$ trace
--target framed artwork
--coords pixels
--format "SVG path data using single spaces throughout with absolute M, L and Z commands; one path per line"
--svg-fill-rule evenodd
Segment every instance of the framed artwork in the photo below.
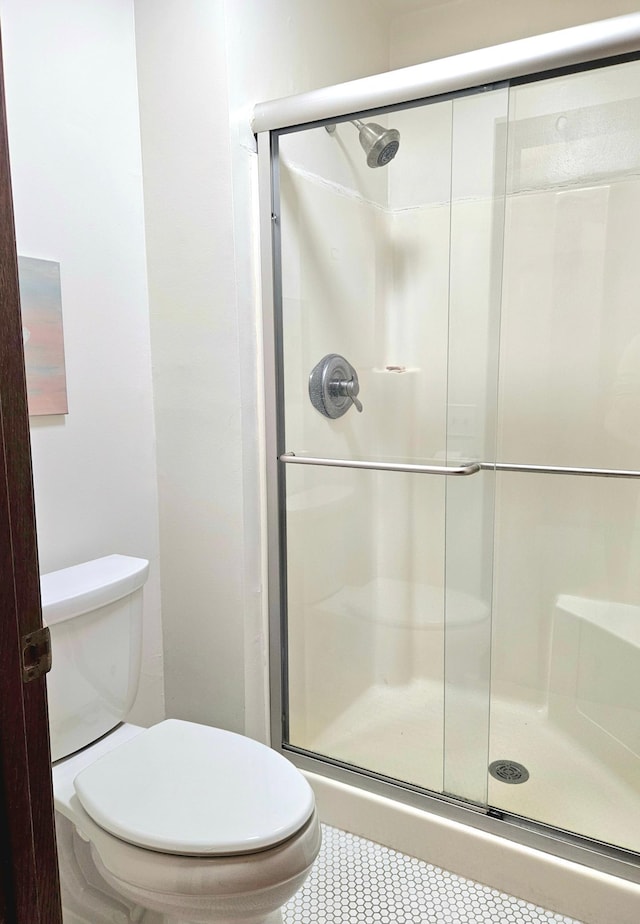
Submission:
M 29 416 L 68 414 L 63 333 L 60 276 L 60 264 L 55 262 L 19 256 L 18 264 Z

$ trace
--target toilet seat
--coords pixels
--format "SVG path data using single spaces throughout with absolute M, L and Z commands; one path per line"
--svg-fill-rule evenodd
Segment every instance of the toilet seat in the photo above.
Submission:
M 209 857 L 252 853 L 276 846 L 301 830 L 313 815 L 314 795 L 305 778 L 281 755 L 256 741 L 224 730 L 177 720 L 166 720 L 140 733 L 104 755 L 79 772 L 74 780 L 75 791 L 84 810 L 104 830 L 129 844 L 172 855 Z

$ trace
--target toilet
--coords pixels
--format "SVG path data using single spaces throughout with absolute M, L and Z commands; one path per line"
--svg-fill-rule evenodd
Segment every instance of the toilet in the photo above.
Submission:
M 43 617 L 51 632 L 53 666 L 47 680 L 59 864 L 65 924 L 277 924 L 282 921 L 281 908 L 303 884 L 320 849 L 321 833 L 312 790 L 302 774 L 279 753 L 245 736 L 172 718 L 147 729 L 124 722 L 135 698 L 140 672 L 142 631 L 142 590 L 150 567 L 146 560 L 116 554 L 41 576 Z

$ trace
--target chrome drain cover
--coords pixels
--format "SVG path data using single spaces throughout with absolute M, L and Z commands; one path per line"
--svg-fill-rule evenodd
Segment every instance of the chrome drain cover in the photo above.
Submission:
M 505 783 L 512 784 L 525 783 L 529 778 L 529 773 L 525 766 L 517 762 L 503 759 L 494 761 L 489 766 L 489 773 L 496 779 Z

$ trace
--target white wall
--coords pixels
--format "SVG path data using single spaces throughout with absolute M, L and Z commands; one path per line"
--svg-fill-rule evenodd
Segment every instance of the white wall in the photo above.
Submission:
M 142 681 L 132 720 L 148 724 L 163 715 L 156 479 L 141 174 L 133 20 L 130 0 L 96 4 L 74 0 L 2 0 L 1 7 L 10 148 L 19 254 L 60 262 L 69 415 L 32 418 L 32 441 L 40 567 L 45 572 L 114 552 L 150 558 L 152 567 L 145 593 L 145 632 Z
M 390 67 L 395 68 L 423 62 L 478 48 L 486 47 L 529 36 L 638 11 L 638 0 L 527 0 L 442 0 L 442 2 L 393 18 L 390 32 Z
M 364 0 L 351 4 L 253 0 L 241 3 L 204 0 L 135 0 L 158 450 L 162 557 L 166 695 L 168 714 L 266 735 L 264 595 L 262 585 L 262 555 L 259 363 L 256 303 L 255 157 L 249 119 L 254 102 L 381 70 L 387 66 L 388 39 Z
M 243 646 L 243 524 L 240 365 L 232 219 L 230 156 L 223 9 L 221 2 L 139 0 L 135 5 L 144 179 L 160 507 L 166 702 L 168 715 L 242 730 L 244 709 Z

